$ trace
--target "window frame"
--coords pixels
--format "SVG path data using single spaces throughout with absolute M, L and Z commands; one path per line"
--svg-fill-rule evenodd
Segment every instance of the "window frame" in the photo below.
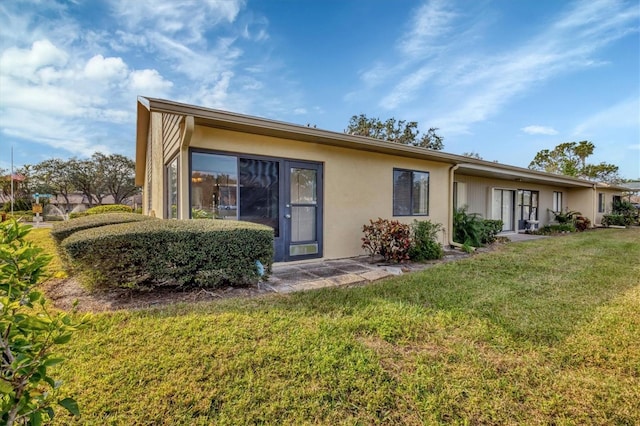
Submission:
M 165 214 L 167 219 L 180 219 L 180 184 L 179 180 L 180 172 L 180 168 L 179 155 L 176 155 L 164 165 L 165 175 Z M 172 196 L 171 178 L 172 168 L 175 167 L 175 190 L 175 212 L 173 212 L 171 200 Z
M 402 217 L 413 216 L 428 217 L 430 208 L 430 173 L 429 171 L 400 168 L 393 168 L 392 181 L 393 192 L 392 195 L 392 213 L 393 217 Z M 410 206 L 408 214 L 403 214 L 396 212 L 400 209 L 396 209 L 396 185 L 395 180 L 396 172 L 409 172 L 411 175 L 411 185 L 409 189 L 409 196 Z M 426 213 L 414 213 L 414 190 L 413 186 L 414 178 L 414 173 L 427 174 L 426 201 Z
M 553 194 L 553 211 L 558 212 L 562 212 L 563 208 L 563 192 L 559 191 L 554 191 Z
M 606 205 L 606 200 L 605 193 L 601 192 L 599 192 L 598 195 L 598 213 L 605 213 Z

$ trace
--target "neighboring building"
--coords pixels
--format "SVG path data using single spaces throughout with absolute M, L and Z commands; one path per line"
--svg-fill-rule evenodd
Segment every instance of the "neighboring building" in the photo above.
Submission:
M 364 137 L 329 131 L 152 98 L 138 98 L 136 158 L 136 185 L 143 185 L 142 212 L 164 218 L 210 217 L 238 219 L 267 224 L 275 229 L 275 261 L 288 261 L 312 258 L 341 258 L 364 254 L 361 248 L 362 226 L 379 217 L 393 219 L 406 223 L 425 219 L 445 225 L 442 244 L 450 244 L 454 208 L 466 205 L 469 212 L 480 213 L 483 217 L 504 220 L 504 233 L 515 233 L 531 227 L 541 226 L 553 220 L 550 210 L 577 210 L 599 224 L 601 216 L 599 200 L 609 207 L 614 196 L 620 196 L 622 189 L 582 180 Z

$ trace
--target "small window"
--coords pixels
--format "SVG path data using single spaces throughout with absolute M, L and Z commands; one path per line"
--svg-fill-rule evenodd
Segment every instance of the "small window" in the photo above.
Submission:
M 176 158 L 166 165 L 166 176 L 167 204 L 166 202 L 167 210 L 166 217 L 170 219 L 178 219 L 178 158 Z
M 552 210 L 555 212 L 561 212 L 563 208 L 563 193 L 561 192 L 554 192 L 553 195 L 553 206 Z
M 428 215 L 429 177 L 429 173 L 417 171 L 394 169 L 393 174 L 393 216 L 424 216 Z
M 603 193 L 598 193 L 598 212 L 600 213 L 604 213 L 605 211 L 605 194 Z

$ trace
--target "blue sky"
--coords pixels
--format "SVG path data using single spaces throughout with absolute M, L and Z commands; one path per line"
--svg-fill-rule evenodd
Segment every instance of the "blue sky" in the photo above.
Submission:
M 640 1 L 612 0 L 560 1 L 384 0 L 209 0 L 193 1 L 129 0 L 0 1 L 0 168 L 9 169 L 12 145 L 15 165 L 33 164 L 52 157 L 88 156 L 95 151 L 134 156 L 136 96 L 158 97 L 343 132 L 352 115 L 363 113 L 371 117 L 416 120 L 424 131 L 433 125 L 445 139 L 445 151 L 453 153 L 477 152 L 485 159 L 526 167 L 538 151 L 568 141 L 592 140 L 597 149 L 590 161 L 618 164 L 622 177 L 640 179 Z

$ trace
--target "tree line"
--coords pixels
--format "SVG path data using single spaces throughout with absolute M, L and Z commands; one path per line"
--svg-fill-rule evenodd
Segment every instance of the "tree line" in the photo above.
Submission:
M 90 158 L 80 159 L 75 157 L 65 160 L 55 158 L 46 160 L 33 165 L 25 165 L 17 169 L 14 174 L 14 196 L 15 204 L 26 205 L 29 209 L 34 194 L 50 194 L 64 200 L 67 209 L 71 208 L 70 197 L 75 194 L 82 194 L 89 206 L 101 205 L 107 196 L 112 196 L 114 203 L 121 204 L 128 198 L 138 193 L 139 189 L 135 184 L 135 162 L 125 156 L 118 154 L 103 154 L 97 151 Z M 8 198 L 11 194 L 11 177 L 6 170 L 0 170 L 2 194 Z

